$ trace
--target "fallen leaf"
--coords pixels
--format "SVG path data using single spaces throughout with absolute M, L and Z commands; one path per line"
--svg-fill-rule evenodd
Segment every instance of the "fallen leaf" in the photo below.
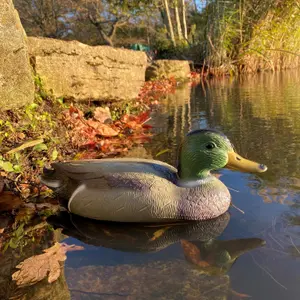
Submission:
M 66 251 L 82 250 L 83 247 L 72 245 L 62 244 L 56 243 L 51 248 L 45 249 L 43 254 L 37 255 L 31 257 L 26 259 L 15 267 L 19 270 L 12 274 L 12 278 L 20 288 L 21 287 L 33 285 L 47 277 L 48 277 L 48 282 L 51 283 L 57 280 L 61 273 L 61 267 L 60 263 L 66 260 Z
M 37 145 L 42 144 L 44 140 L 42 139 L 38 139 L 36 140 L 28 141 L 17 147 L 7 152 L 7 154 L 12 154 L 18 152 L 27 148 L 36 146 Z
M 219 173 L 215 173 L 212 175 L 219 179 L 223 174 Z
M 104 124 L 102 124 L 96 121 L 90 120 L 88 120 L 87 123 L 88 125 L 96 130 L 96 134 L 98 134 L 105 137 L 110 137 L 117 136 L 118 134 L 118 132 L 109 126 Z
M 5 191 L 1 193 L 0 198 L 0 212 L 7 211 L 11 211 L 11 210 L 19 208 L 22 205 L 23 201 L 17 196 L 13 193 L 8 191 Z
M 210 266 L 210 264 L 206 261 L 201 259 L 200 251 L 197 246 L 196 246 L 192 243 L 185 240 L 181 240 L 181 245 L 183 249 L 184 253 L 185 256 L 188 261 L 202 268 L 206 268 Z
M 189 261 L 195 264 L 197 264 L 200 259 L 200 250 L 195 245 L 191 243 L 186 240 L 181 240 L 181 245 L 183 249 L 184 253 L 184 254 Z
M 165 149 L 160 151 L 154 156 L 157 157 L 163 154 L 172 151 L 169 149 Z
M 163 235 L 170 227 L 171 229 L 171 226 L 167 226 L 154 232 L 153 237 L 148 241 L 153 241 L 157 239 Z
M 10 219 L 8 216 L 0 216 L 0 234 L 2 234 L 7 226 L 8 226 Z
M 4 186 L 4 180 L 2 176 L 0 176 L 0 195 L 2 193 Z
M 110 237 L 113 237 L 113 235 L 107 230 L 103 228 L 102 229 L 102 230 L 105 234 L 106 235 Z
M 229 291 L 235 296 L 239 298 L 251 298 L 251 296 L 247 294 L 239 293 L 235 291 L 232 289 Z
M 101 123 L 103 123 L 108 120 L 111 120 L 111 115 L 110 111 L 108 107 L 105 108 L 101 107 L 97 107 L 95 110 L 94 115 L 94 119 L 100 122 Z
M 71 252 L 75 251 L 84 250 L 84 247 L 82 246 L 74 245 L 76 244 L 69 245 L 65 243 L 62 243 L 60 244 L 63 250 L 63 251 L 67 252 Z

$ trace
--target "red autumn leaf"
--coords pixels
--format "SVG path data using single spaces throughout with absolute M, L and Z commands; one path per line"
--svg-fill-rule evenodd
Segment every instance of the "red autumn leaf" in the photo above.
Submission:
M 143 123 L 149 119 L 149 112 L 144 112 L 137 116 L 137 120 L 136 121 L 140 123 Z
M 138 128 L 136 127 L 141 127 L 141 124 L 140 124 L 135 121 L 130 121 L 126 123 L 126 127 L 133 129 Z
M 129 121 L 130 117 L 130 115 L 126 114 L 124 115 L 120 118 L 121 122 L 126 123 Z
M 143 124 L 142 126 L 143 128 L 149 130 L 147 129 L 151 129 L 154 127 L 151 125 L 147 124 Z

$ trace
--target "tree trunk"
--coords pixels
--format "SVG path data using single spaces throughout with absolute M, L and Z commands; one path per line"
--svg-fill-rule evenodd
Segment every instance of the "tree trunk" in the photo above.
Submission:
M 179 40 L 182 40 L 183 38 L 181 24 L 179 14 L 178 5 L 178 1 L 176 0 L 174 2 L 175 15 L 177 30 Z
M 194 6 L 195 12 L 198 12 L 196 1 L 197 0 L 192 1 L 194 2 Z
M 172 22 L 170 14 L 168 0 L 163 0 L 163 2 L 164 4 L 167 17 L 169 30 L 169 34 L 172 42 L 175 47 L 176 45 L 176 44 L 173 28 Z
M 187 26 L 186 19 L 186 11 L 185 0 L 182 0 L 182 18 L 183 22 L 184 36 L 185 39 L 188 40 Z
M 96 20 L 90 13 L 88 16 L 91 23 L 95 26 L 99 33 L 99 34 L 104 42 L 108 45 L 113 47 L 114 46 L 113 39 L 115 35 L 118 25 L 118 21 L 112 24 L 112 27 L 109 33 L 107 35 L 105 32 L 102 27 L 101 21 Z

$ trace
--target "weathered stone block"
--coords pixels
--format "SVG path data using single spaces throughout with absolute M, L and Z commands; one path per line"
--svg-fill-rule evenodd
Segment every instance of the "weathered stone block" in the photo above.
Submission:
M 30 56 L 34 65 L 35 72 L 40 76 L 47 90 L 52 90 L 55 96 L 60 97 L 72 98 L 77 101 L 86 100 L 124 100 L 136 98 L 145 79 L 145 73 L 147 62 L 146 54 L 142 52 L 114 48 L 107 46 L 89 46 L 76 41 L 64 41 L 46 38 L 37 38 L 29 37 L 28 42 Z
M 1 0 L 0 3 L 0 110 L 13 109 L 24 105 L 34 100 L 34 84 L 27 49 L 26 40 L 26 36 L 20 21 L 19 16 L 13 5 L 12 0 Z
M 183 60 L 155 60 L 152 65 L 147 68 L 146 73 L 146 80 L 157 79 L 166 78 L 170 78 L 172 77 L 176 79 L 187 80 L 190 73 L 190 70 L 189 61 Z

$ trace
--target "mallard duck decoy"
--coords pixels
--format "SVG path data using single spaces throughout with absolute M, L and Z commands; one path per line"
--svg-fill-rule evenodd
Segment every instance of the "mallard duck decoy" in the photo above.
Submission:
M 56 192 L 70 212 L 87 218 L 110 221 L 127 222 L 160 222 L 180 220 L 204 220 L 218 217 L 229 209 L 231 198 L 228 189 L 221 181 L 211 174 L 211 171 L 225 167 L 248 172 L 263 172 L 267 170 L 266 166 L 243 158 L 234 152 L 232 144 L 226 136 L 216 131 L 207 129 L 193 131 L 188 133 L 180 148 L 178 170 L 169 164 L 155 160 L 124 158 L 58 162 L 52 164 L 53 169 L 45 170 L 41 181 Z

